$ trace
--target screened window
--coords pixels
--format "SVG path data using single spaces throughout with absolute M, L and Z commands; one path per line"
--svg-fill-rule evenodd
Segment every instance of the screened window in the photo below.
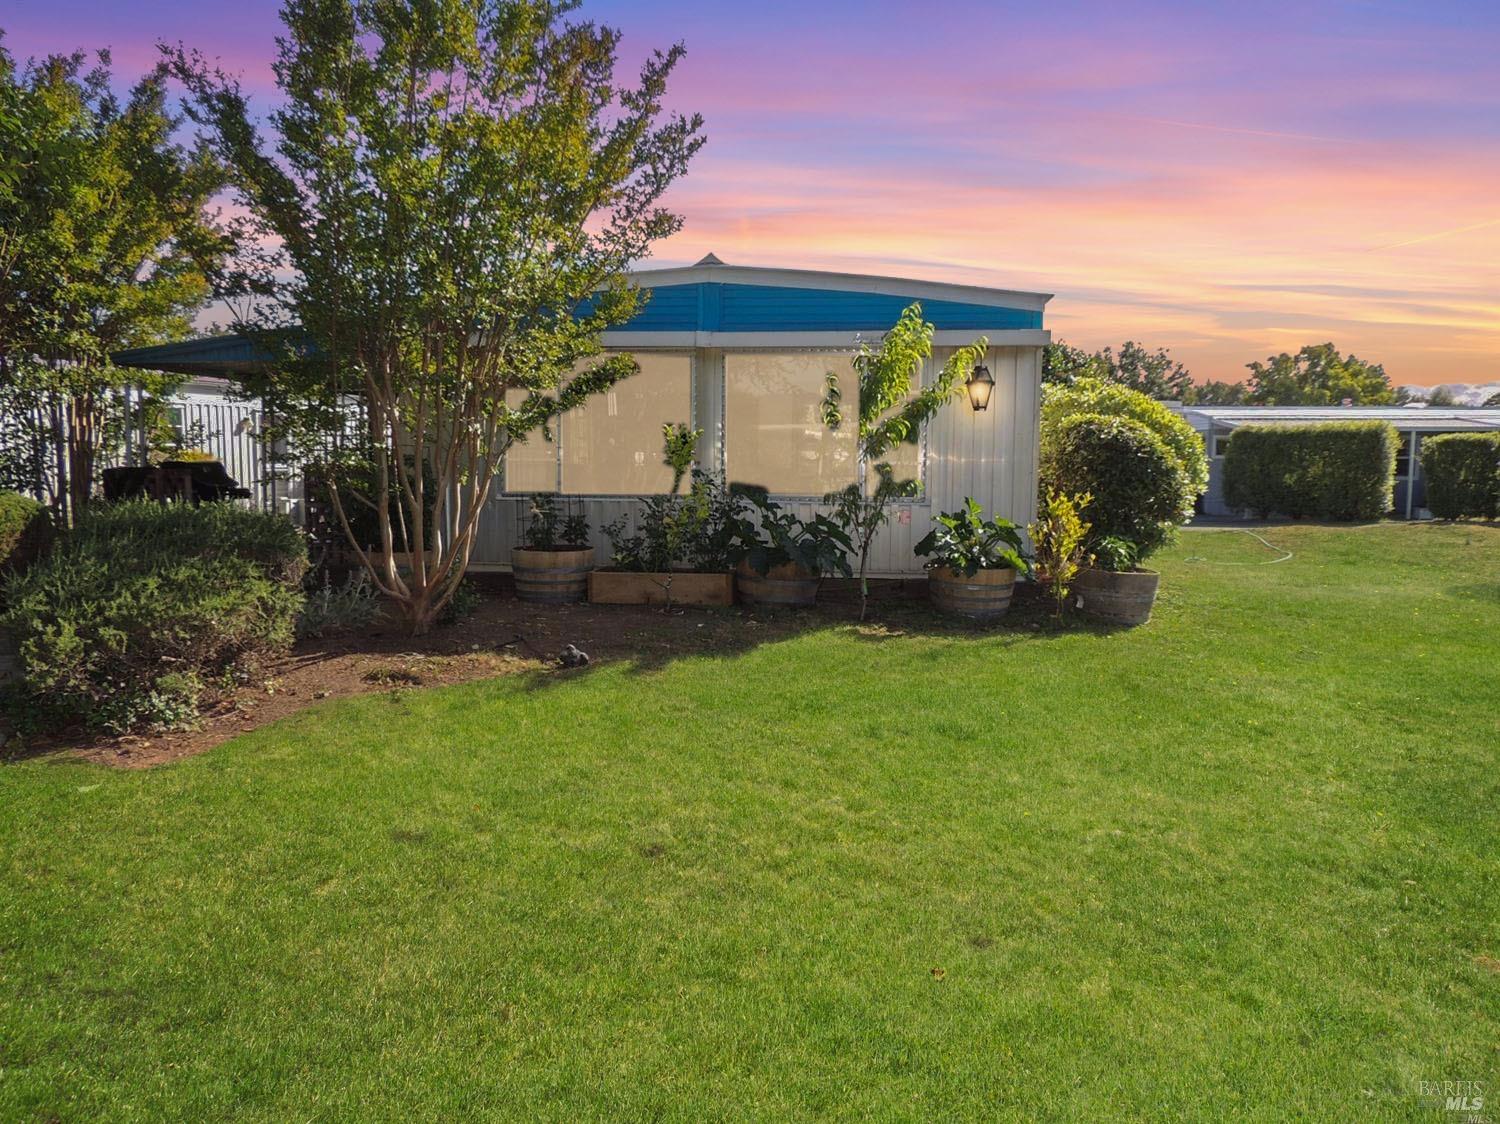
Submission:
M 852 416 L 835 433 L 823 425 L 820 406 L 829 372 L 838 376 L 847 395 L 855 385 L 851 355 L 836 353 L 732 353 L 725 356 L 725 420 L 726 468 L 730 481 L 762 485 L 774 494 L 817 496 L 846 487 L 858 478 L 856 426 Z
M 634 352 L 640 371 L 553 422 L 554 443 L 545 441 L 538 430 L 522 445 L 514 446 L 507 456 L 507 491 L 560 491 L 573 494 L 655 494 L 670 490 L 671 473 L 662 462 L 663 425 L 692 421 L 692 357 L 684 354 Z
M 509 492 L 554 492 L 558 490 L 558 445 L 544 437 L 542 429 L 538 428 L 527 435 L 525 441 L 513 444 L 506 454 L 504 476 L 505 489 Z M 511 391 L 506 394 L 506 404 L 514 409 L 525 400 L 525 392 Z M 555 421 L 551 427 L 554 438 L 558 435 L 558 427 Z
M 1214 437 L 1214 445 L 1213 456 L 1217 457 L 1221 457 L 1226 454 L 1232 435 L 1233 434 L 1216 434 Z

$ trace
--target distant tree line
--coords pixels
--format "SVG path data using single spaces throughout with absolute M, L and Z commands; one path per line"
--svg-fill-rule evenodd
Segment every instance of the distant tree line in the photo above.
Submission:
M 1164 348 L 1152 350 L 1134 341 L 1127 341 L 1116 351 L 1109 347 L 1090 353 L 1060 340 L 1044 349 L 1043 382 L 1070 384 L 1081 378 L 1093 378 L 1130 387 L 1158 399 L 1175 399 L 1189 405 L 1337 405 L 1347 400 L 1356 405 L 1387 405 L 1403 403 L 1407 396 L 1393 385 L 1381 365 L 1341 353 L 1332 342 L 1305 346 L 1296 353 L 1284 353 L 1247 364 L 1250 376 L 1239 383 L 1215 380 L 1196 384 L 1187 368 Z

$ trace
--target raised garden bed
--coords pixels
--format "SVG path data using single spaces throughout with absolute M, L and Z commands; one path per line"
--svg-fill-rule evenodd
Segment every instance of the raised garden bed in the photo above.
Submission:
M 688 571 L 670 572 L 650 572 L 611 570 L 594 570 L 588 574 L 589 602 L 596 604 L 636 605 L 641 604 L 668 604 L 703 606 L 728 606 L 734 603 L 734 574 L 727 572 L 708 573 Z

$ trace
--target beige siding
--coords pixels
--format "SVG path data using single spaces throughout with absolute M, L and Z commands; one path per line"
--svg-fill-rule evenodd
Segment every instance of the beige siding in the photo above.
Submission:
M 933 512 L 955 509 L 970 495 L 987 510 L 1023 525 L 1035 516 L 1039 414 L 1040 350 L 1034 347 L 990 349 L 986 361 L 996 384 L 988 411 L 974 412 L 964 397 L 953 402 L 931 422 L 927 436 L 926 491 L 921 501 L 902 506 L 874 544 L 870 571 L 877 576 L 912 575 L 922 570 L 911 548 L 930 530 Z M 526 517 L 526 499 L 497 493 L 490 501 L 472 560 L 475 569 L 509 568 L 509 552 Z M 699 351 L 695 368 L 695 401 L 697 425 L 705 431 L 701 455 L 707 463 L 722 467 L 722 351 Z M 622 514 L 634 520 L 639 502 L 626 497 L 581 498 L 603 564 L 610 550 L 601 528 Z M 941 347 L 929 363 L 923 379 L 928 381 L 953 350 Z M 820 506 L 811 502 L 795 502 L 790 505 L 803 517 L 810 517 Z

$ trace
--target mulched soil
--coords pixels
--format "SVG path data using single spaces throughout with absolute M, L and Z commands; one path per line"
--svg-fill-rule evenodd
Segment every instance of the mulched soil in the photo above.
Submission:
M 207 711 L 195 729 L 158 734 L 111 737 L 68 735 L 12 741 L 0 755 L 59 755 L 128 768 L 149 767 L 191 756 L 327 699 L 402 689 L 446 685 L 512 674 L 565 674 L 556 657 L 568 643 L 588 654 L 592 665 L 627 659 L 648 667 L 691 655 L 740 651 L 796 633 L 858 622 L 858 594 L 845 583 L 826 583 L 816 608 L 771 610 L 741 605 L 712 609 L 578 605 L 540 606 L 517 601 L 506 579 L 491 580 L 476 610 L 461 621 L 414 639 L 388 627 L 300 642 L 288 656 L 272 664 L 251 682 Z M 1036 629 L 1045 615 L 1018 587 L 1019 602 L 1001 625 L 977 626 L 936 617 L 927 606 L 923 581 L 880 583 L 863 627 L 886 636 L 914 629 L 925 632 L 972 632 L 977 628 Z

